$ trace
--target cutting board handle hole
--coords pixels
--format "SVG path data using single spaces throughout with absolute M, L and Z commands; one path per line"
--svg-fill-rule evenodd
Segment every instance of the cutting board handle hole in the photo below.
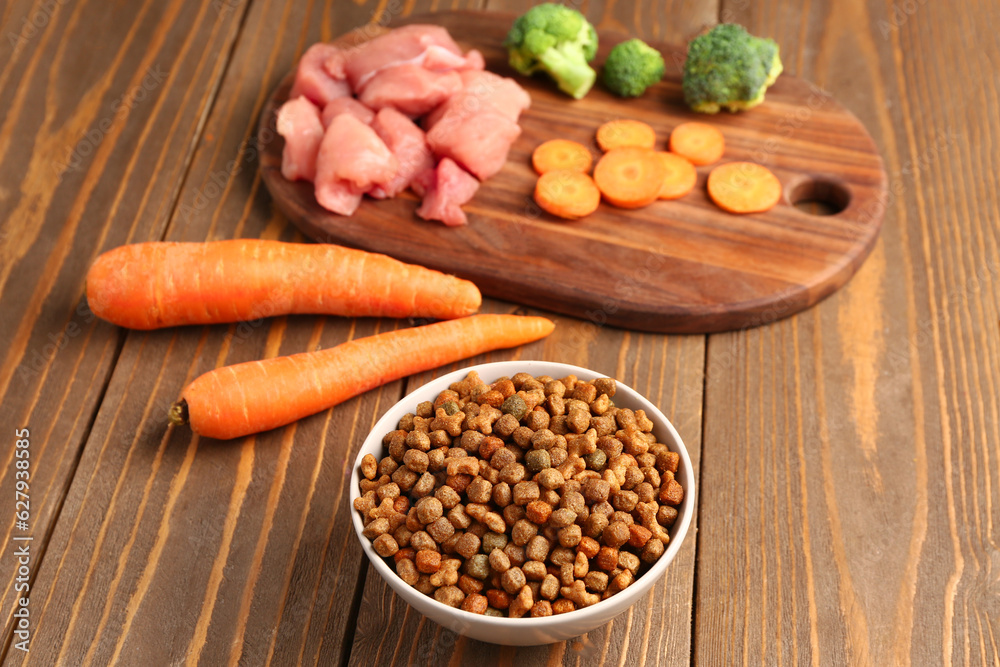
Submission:
M 794 187 L 789 198 L 793 206 L 807 214 L 824 216 L 835 215 L 843 211 L 848 207 L 851 198 L 850 193 L 843 185 L 829 180 L 809 179 L 798 184 Z

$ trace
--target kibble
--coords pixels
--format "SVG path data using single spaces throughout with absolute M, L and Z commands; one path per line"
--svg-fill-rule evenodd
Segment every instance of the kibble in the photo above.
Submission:
M 487 384 L 474 372 L 400 419 L 397 429 L 384 435 L 382 459 L 367 453 L 360 462 L 360 495 L 354 502 L 377 554 L 391 561 L 402 581 L 444 604 L 480 615 L 545 617 L 584 608 L 623 590 L 663 555 L 685 491 L 676 478 L 681 458 L 653 437 L 653 423 L 644 411 L 615 407 L 616 384 L 613 379 L 553 378 L 522 373 Z

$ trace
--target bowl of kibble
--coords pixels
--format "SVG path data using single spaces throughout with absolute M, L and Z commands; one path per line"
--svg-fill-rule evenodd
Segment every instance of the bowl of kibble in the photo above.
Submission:
M 361 447 L 351 475 L 352 520 L 364 550 L 376 571 L 400 597 L 428 618 L 453 631 L 481 641 L 510 645 L 537 645 L 570 639 L 602 626 L 650 592 L 680 548 L 695 512 L 694 476 L 688 452 L 673 426 L 654 404 L 621 382 L 585 368 L 544 361 L 510 361 L 473 366 L 438 377 L 404 397 L 379 420 Z

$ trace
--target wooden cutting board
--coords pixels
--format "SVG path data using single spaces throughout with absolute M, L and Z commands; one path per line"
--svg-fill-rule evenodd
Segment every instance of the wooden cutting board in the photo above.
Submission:
M 456 229 L 415 217 L 418 200 L 409 192 L 389 201 L 366 200 L 350 219 L 328 213 L 315 202 L 310 183 L 285 181 L 280 172 L 283 139 L 275 132 L 275 111 L 289 94 L 290 74 L 275 91 L 263 110 L 258 130 L 262 177 L 278 208 L 310 238 L 379 252 L 473 280 L 485 295 L 586 319 L 594 323 L 656 332 L 701 333 L 747 328 L 786 317 L 813 305 L 843 285 L 859 267 L 877 239 L 885 208 L 887 177 L 873 141 L 857 118 L 824 92 L 795 77 L 784 75 L 768 90 L 766 103 L 746 113 L 706 116 L 686 110 L 680 84 L 685 48 L 657 43 L 668 65 L 665 80 L 634 101 L 619 99 L 597 85 L 583 100 L 572 101 L 543 76 L 516 78 L 531 94 L 533 106 L 520 117 L 522 133 L 513 146 L 504 170 L 484 183 L 466 209 L 470 224 Z M 766 213 L 740 216 L 722 212 L 708 198 L 704 186 L 711 167 L 699 167 L 696 190 L 678 201 L 661 201 L 640 210 L 622 210 L 603 203 L 595 214 L 579 221 L 566 222 L 540 211 L 531 197 L 536 177 L 529 163 L 532 150 L 546 139 L 567 138 L 586 144 L 599 156 L 593 135 L 601 123 L 618 117 L 647 121 L 657 132 L 662 149 L 672 127 L 686 120 L 710 121 L 723 132 L 728 146 L 723 161 L 751 160 L 769 167 L 783 184 L 783 201 Z M 502 43 L 513 17 L 492 13 L 449 12 L 408 18 L 404 23 L 431 22 L 445 26 L 464 48 L 480 48 L 491 71 L 513 77 Z M 346 46 L 374 37 L 381 29 L 366 26 L 337 40 Z M 597 65 L 622 35 L 602 33 Z

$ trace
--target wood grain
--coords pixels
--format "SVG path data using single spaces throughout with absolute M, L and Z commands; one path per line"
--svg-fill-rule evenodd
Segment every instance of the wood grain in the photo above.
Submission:
M 878 235 L 884 209 L 885 177 L 880 157 L 861 123 L 825 92 L 786 74 L 768 92 L 768 102 L 748 114 L 721 114 L 710 119 L 727 137 L 726 161 L 752 160 L 768 166 L 782 182 L 785 197 L 771 212 L 740 217 L 723 212 L 709 200 L 704 185 L 711 166 L 699 168 L 699 186 L 687 197 L 626 212 L 606 204 L 582 220 L 567 223 L 539 210 L 530 197 L 537 177 L 529 164 L 534 147 L 556 135 L 583 143 L 599 154 L 593 135 L 602 122 L 622 116 L 647 121 L 657 132 L 662 147 L 675 124 L 705 117 L 688 111 L 682 100 L 679 63 L 684 60 L 684 48 L 657 43 L 668 64 L 666 79 L 639 98 L 626 102 L 597 87 L 582 100 L 571 102 L 543 77 L 517 79 L 532 95 L 532 105 L 518 120 L 523 132 L 513 145 L 504 169 L 486 181 L 466 208 L 470 224 L 454 229 L 416 219 L 413 195 L 380 201 L 366 199 L 351 218 L 325 212 L 315 200 L 310 182 L 288 182 L 280 173 L 283 142 L 275 127 L 276 110 L 287 98 L 292 74 L 278 87 L 261 116 L 262 176 L 278 207 L 310 237 L 380 252 L 469 278 L 491 296 L 627 328 L 665 332 L 711 332 L 752 326 L 777 310 L 785 316 L 811 306 L 841 286 L 864 260 Z M 513 77 L 502 42 L 513 16 L 498 20 L 488 13 L 438 13 L 433 20 L 484 53 L 489 70 Z M 845 209 L 834 215 L 815 217 L 792 205 L 803 199 L 842 203 Z M 602 32 L 598 62 L 623 36 Z M 367 30 L 340 38 L 346 45 L 375 36 Z M 428 21 L 420 15 L 406 21 Z
M 852 664 L 861 665 L 996 664 L 1000 657 L 1000 590 L 997 585 L 1000 484 L 998 417 L 1000 268 L 994 184 L 982 176 L 995 170 L 1000 123 L 989 109 L 997 97 L 997 75 L 980 67 L 1000 56 L 995 40 L 983 42 L 985 51 L 967 58 L 965 47 L 998 23 L 997 7 L 975 2 L 959 6 L 816 2 L 794 8 L 777 2 L 729 3 L 721 13 L 781 42 L 790 69 L 830 90 L 866 122 L 886 160 L 890 191 L 883 237 L 849 286 L 813 310 L 763 329 L 711 337 L 708 352 L 696 625 L 696 660 L 704 664 Z
M 59 514 L 121 346 L 121 331 L 97 322 L 82 299 L 85 268 L 98 252 L 129 240 L 157 239 L 162 234 L 206 112 L 238 31 L 239 10 L 223 18 L 209 8 L 177 2 L 136 2 L 110 9 L 101 3 L 84 1 L 72 3 L 6 3 L 1 13 L 0 88 L 4 111 L 0 117 L 0 315 L 0 420 L 8 431 L 28 427 L 31 433 L 30 532 L 32 538 L 32 582 L 46 552 L 46 541 Z M 12 549 L 0 550 L 0 606 L 5 638 L 9 638 L 17 595 L 13 589 L 17 562 Z M 6 432 L 0 452 L 0 495 L 14 499 L 14 451 Z M 12 510 L 0 516 L 0 537 L 7 546 L 15 529 Z

